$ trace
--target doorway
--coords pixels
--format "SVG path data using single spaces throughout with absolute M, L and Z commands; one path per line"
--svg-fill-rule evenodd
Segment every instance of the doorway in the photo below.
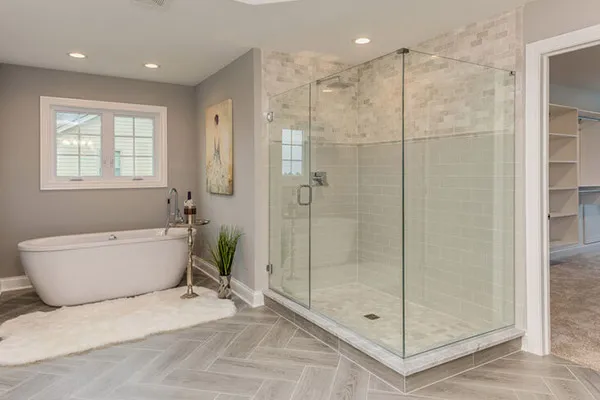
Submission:
M 595 229 L 600 229 L 600 218 L 596 220 L 596 201 L 589 196 L 600 196 L 600 178 L 596 183 L 594 164 L 598 157 L 590 158 L 590 152 L 595 145 L 597 130 L 600 139 L 600 107 L 581 104 L 581 95 L 573 96 L 573 85 L 565 84 L 582 78 L 581 71 L 564 72 L 569 68 L 581 67 L 575 57 L 591 57 L 592 52 L 598 52 L 600 66 L 600 25 L 526 45 L 526 124 L 525 147 L 526 253 L 527 290 L 526 294 L 527 350 L 542 355 L 553 353 L 596 368 L 591 360 L 600 359 L 600 354 L 592 355 L 590 349 L 600 347 L 600 336 L 596 337 L 592 326 L 600 324 L 600 304 L 594 304 L 596 298 L 600 298 L 600 264 L 600 245 L 596 244 L 597 239 Z
M 548 172 L 550 313 L 551 354 L 600 370 L 600 332 L 596 328 L 600 323 L 600 100 L 600 46 L 596 45 L 549 57 L 549 75 Z

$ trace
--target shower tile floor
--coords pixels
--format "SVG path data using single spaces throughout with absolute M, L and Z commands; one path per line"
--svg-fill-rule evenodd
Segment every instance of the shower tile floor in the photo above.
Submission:
M 403 314 L 402 299 L 384 292 L 359 283 L 352 283 L 326 288 L 317 289 L 313 291 L 311 299 L 312 310 L 317 312 L 396 352 L 402 352 L 403 332 Z M 412 303 L 408 302 L 406 309 L 406 354 L 410 355 L 441 346 L 455 341 L 473 336 L 473 332 L 483 332 L 482 327 L 474 325 L 449 315 Z M 364 316 L 370 314 L 375 314 L 380 318 L 372 320 Z

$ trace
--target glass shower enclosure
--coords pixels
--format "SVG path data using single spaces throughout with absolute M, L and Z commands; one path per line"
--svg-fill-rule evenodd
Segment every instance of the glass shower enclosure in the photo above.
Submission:
M 270 288 L 405 358 L 514 324 L 514 114 L 515 78 L 512 72 L 404 49 L 270 98 L 269 140 L 270 144 Z

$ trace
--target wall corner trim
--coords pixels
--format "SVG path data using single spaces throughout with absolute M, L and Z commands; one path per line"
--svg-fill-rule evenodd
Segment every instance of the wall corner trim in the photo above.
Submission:
M 264 297 L 262 291 L 255 291 L 242 282 L 234 278 L 231 281 L 232 290 L 237 296 L 253 308 L 259 307 L 264 305 Z M 216 281 L 218 281 L 219 274 L 217 268 L 209 262 L 199 257 L 195 256 L 194 259 L 194 267 L 209 277 Z
M 0 279 L 0 293 L 18 290 L 31 288 L 32 287 L 31 283 L 26 275 L 21 275 L 23 276 L 18 276 L 3 278 Z

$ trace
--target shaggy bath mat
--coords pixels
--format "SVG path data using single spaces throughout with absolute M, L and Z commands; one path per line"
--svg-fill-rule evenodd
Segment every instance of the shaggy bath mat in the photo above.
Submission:
M 152 293 L 131 298 L 125 298 L 72 307 L 65 307 L 49 312 L 36 312 L 23 315 L 8 321 L 0 326 L 0 365 L 7 366 L 20 365 L 57 357 L 78 353 L 105 346 L 144 338 L 150 335 L 194 326 L 206 322 L 233 316 L 237 309 L 231 300 L 219 300 L 215 292 L 202 287 L 194 287 L 199 298 L 184 300 L 179 297 L 186 289 L 181 287 L 173 289 Z

